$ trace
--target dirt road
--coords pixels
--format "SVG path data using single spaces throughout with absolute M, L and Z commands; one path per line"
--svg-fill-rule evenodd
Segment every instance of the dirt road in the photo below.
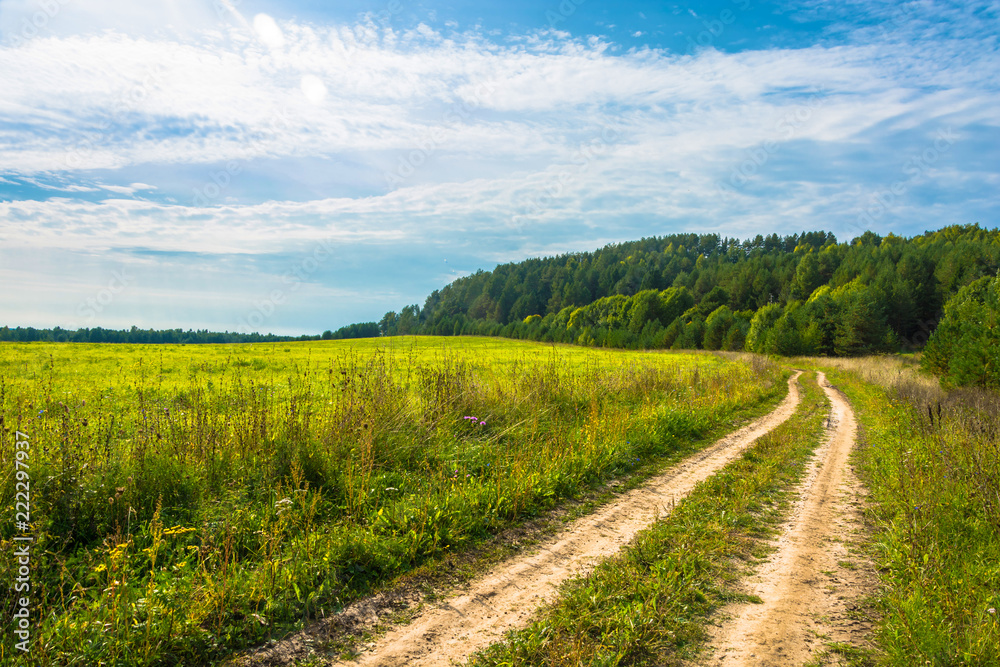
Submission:
M 569 577 L 587 572 L 600 560 L 614 554 L 657 518 L 665 514 L 699 482 L 710 476 L 736 457 L 756 440 L 789 418 L 799 402 L 798 373 L 789 380 L 789 394 L 776 410 L 725 438 L 593 513 L 575 521 L 533 553 L 515 557 L 470 583 L 467 590 L 423 611 L 411 623 L 391 630 L 369 650 L 346 664 L 390 666 L 399 665 L 446 665 L 466 659 L 470 654 L 501 638 L 505 631 L 525 625 L 537 607 L 555 598 L 557 586 Z
M 829 385 L 821 372 L 818 378 L 832 404 L 831 434 L 817 452 L 798 491 L 800 495 L 788 521 L 782 526 L 776 554 L 748 581 L 745 592 L 759 596 L 764 604 L 740 604 L 722 610 L 719 626 L 712 631 L 711 651 L 701 664 L 711 665 L 769 667 L 801 665 L 815 657 L 828 641 L 862 644 L 870 631 L 868 623 L 851 613 L 858 601 L 870 592 L 869 587 L 874 578 L 865 559 L 849 549 L 860 528 L 860 485 L 849 466 L 849 456 L 854 445 L 857 427 L 853 412 L 843 396 Z

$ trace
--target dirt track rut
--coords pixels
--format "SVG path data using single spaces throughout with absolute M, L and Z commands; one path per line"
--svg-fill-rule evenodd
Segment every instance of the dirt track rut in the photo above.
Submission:
M 445 665 L 464 660 L 474 652 L 501 638 L 504 632 L 525 625 L 535 610 L 555 597 L 558 585 L 570 577 L 585 573 L 600 560 L 616 553 L 640 531 L 665 514 L 699 482 L 709 477 L 739 455 L 756 440 L 789 418 L 797 407 L 799 396 L 796 373 L 789 381 L 789 394 L 773 412 L 724 438 L 592 514 L 574 521 L 534 553 L 513 558 L 470 583 L 466 590 L 422 611 L 411 623 L 391 630 L 371 648 L 353 660 L 336 664 L 393 666 L 400 665 Z
M 777 541 L 777 551 L 747 583 L 745 592 L 759 596 L 763 604 L 740 604 L 721 610 L 721 624 L 712 633 L 711 651 L 701 664 L 730 666 L 789 667 L 810 661 L 830 641 L 863 644 L 871 626 L 851 612 L 857 601 L 870 592 L 870 563 L 848 549 L 852 539 L 860 530 L 860 484 L 849 468 L 849 456 L 855 442 L 857 427 L 853 412 L 845 398 L 819 372 L 818 379 L 832 404 L 831 423 L 832 433 L 817 451 L 799 488 L 799 498 Z

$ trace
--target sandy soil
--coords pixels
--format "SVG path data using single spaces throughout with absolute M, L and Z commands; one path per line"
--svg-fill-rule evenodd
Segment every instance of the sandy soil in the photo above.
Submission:
M 829 425 L 832 431 L 807 469 L 805 478 L 798 490 L 799 498 L 776 543 L 777 551 L 746 584 L 745 592 L 759 596 L 764 603 L 732 605 L 720 611 L 720 625 L 711 630 L 711 649 L 700 664 L 759 667 L 800 665 L 821 655 L 828 642 L 841 642 L 863 647 L 872 627 L 858 610 L 876 580 L 870 562 L 854 548 L 863 529 L 862 516 L 863 488 L 849 466 L 849 456 L 855 443 L 857 427 L 853 412 L 842 394 L 831 387 L 821 372 L 818 379 L 833 406 Z M 827 655 L 823 661 L 837 661 L 837 655 Z
M 592 514 L 576 520 L 534 552 L 511 559 L 470 583 L 467 589 L 423 610 L 411 623 L 395 628 L 354 660 L 336 664 L 380 665 L 445 665 L 464 660 L 472 653 L 500 639 L 505 631 L 525 625 L 537 608 L 555 597 L 558 585 L 570 577 L 586 573 L 600 560 L 615 553 L 645 527 L 666 513 L 698 483 L 720 469 L 755 441 L 791 416 L 799 401 L 797 374 L 789 382 L 789 394 L 776 410 L 685 460 L 666 473 L 629 492 Z

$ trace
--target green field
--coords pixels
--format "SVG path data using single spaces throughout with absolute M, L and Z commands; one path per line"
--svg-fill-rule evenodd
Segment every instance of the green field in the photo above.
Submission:
M 423 563 L 478 543 L 493 533 L 613 477 L 630 475 L 664 456 L 691 449 L 705 438 L 767 409 L 784 396 L 786 372 L 765 361 L 743 362 L 706 354 L 613 351 L 477 338 L 422 337 L 259 345 L 199 346 L 8 343 L 0 345 L 0 402 L 3 505 L 0 532 L 7 551 L 15 534 L 15 429 L 27 435 L 32 529 L 32 661 L 55 665 L 168 665 L 212 662 L 329 613 Z M 13 637 L 14 599 L 3 602 L 4 637 Z M 17 575 L 14 558 L 0 562 L 0 579 L 13 582 Z M 14 663 L 10 641 L 4 643 L 3 663 Z

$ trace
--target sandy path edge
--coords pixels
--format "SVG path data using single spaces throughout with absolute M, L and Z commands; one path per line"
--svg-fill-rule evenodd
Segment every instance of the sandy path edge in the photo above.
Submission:
M 586 573 L 600 560 L 614 554 L 656 519 L 668 513 L 673 504 L 689 493 L 697 483 L 709 477 L 738 456 L 758 439 L 788 419 L 794 412 L 800 400 L 797 381 L 800 371 L 788 380 L 788 395 L 774 411 L 727 436 L 593 513 L 571 523 L 532 553 L 514 557 L 471 582 L 466 589 L 424 610 L 409 624 L 392 629 L 369 650 L 353 660 L 334 664 L 379 665 L 446 665 L 465 660 L 473 653 L 500 639 L 505 632 L 525 625 L 535 610 L 555 597 L 558 585 L 570 577 Z
M 831 403 L 830 434 L 818 449 L 796 491 L 800 494 L 781 530 L 776 552 L 747 582 L 745 592 L 759 596 L 764 603 L 731 605 L 720 611 L 721 624 L 710 631 L 710 652 L 698 663 L 708 665 L 771 667 L 800 665 L 816 657 L 828 641 L 864 644 L 870 630 L 869 624 L 856 618 L 851 612 L 869 591 L 870 562 L 859 567 L 850 562 L 860 558 L 849 549 L 853 536 L 861 531 L 860 497 L 863 492 L 849 465 L 849 457 L 856 441 L 857 423 L 853 412 L 845 397 L 830 385 L 820 371 L 817 377 Z

